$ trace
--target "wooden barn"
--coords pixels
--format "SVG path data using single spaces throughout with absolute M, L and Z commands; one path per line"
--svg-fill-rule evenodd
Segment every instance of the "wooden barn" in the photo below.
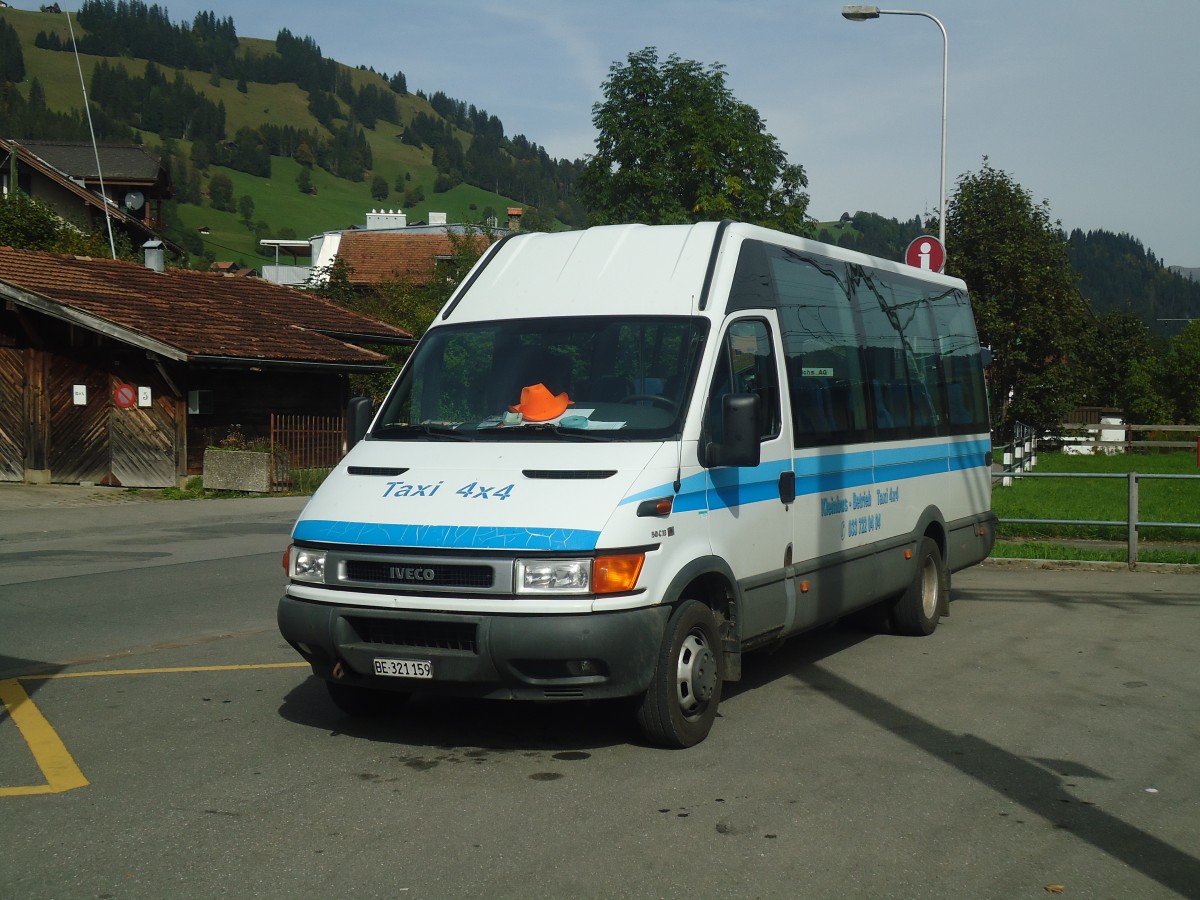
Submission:
M 255 279 L 143 266 L 135 263 L 59 256 L 0 247 L 0 481 L 91 483 L 137 487 L 168 487 L 201 472 L 204 449 L 235 430 L 250 438 L 265 436 L 271 414 L 323 416 L 341 415 L 350 396 L 349 374 L 387 371 L 388 359 L 372 347 L 412 343 L 408 333 L 301 291 Z

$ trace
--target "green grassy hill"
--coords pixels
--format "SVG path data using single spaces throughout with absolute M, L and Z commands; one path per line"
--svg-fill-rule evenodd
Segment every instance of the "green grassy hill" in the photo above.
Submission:
M 301 166 L 290 158 L 272 157 L 270 179 L 214 165 L 202 175 L 201 188 L 207 197 L 207 184 L 213 173 L 222 172 L 232 180 L 235 198 L 246 195 L 254 199 L 254 221 L 267 223 L 271 238 L 287 227 L 300 239 L 328 230 L 365 224 L 365 215 L 373 209 L 400 209 L 404 196 L 393 189 L 397 183 L 422 189 L 426 200 L 404 210 L 410 222 L 427 220 L 430 212 L 446 212 L 449 222 L 481 222 L 488 206 L 502 218 L 505 209 L 520 202 L 464 183 L 441 194 L 433 192 L 437 172 L 429 147 L 417 148 L 400 142 L 401 126 L 380 119 L 375 128 L 365 130 L 374 165 L 361 183 L 339 178 L 316 166 L 311 170 L 315 195 L 302 194 L 296 184 Z M 70 46 L 70 33 L 65 15 L 8 9 L 0 10 L 1 16 L 20 36 L 27 77 L 18 88 L 27 99 L 31 81 L 36 77 L 44 88 L 48 108 L 63 112 L 83 109 L 79 68 L 90 85 L 93 70 L 102 57 L 80 54 L 78 69 L 74 53 L 40 49 L 34 43 L 39 32 L 56 32 L 65 45 Z M 232 137 L 242 126 L 283 125 L 328 133 L 308 110 L 308 93 L 294 84 L 248 83 L 246 93 L 239 92 L 235 79 L 217 79 L 206 72 L 180 70 L 184 79 L 212 102 L 225 104 L 227 136 Z M 212 209 L 205 200 L 201 205 L 179 204 L 178 221 L 189 230 L 210 229 L 202 238 L 213 256 L 258 265 L 275 257 L 258 246 L 258 240 L 237 214 Z M 407 123 L 418 113 L 439 117 L 430 104 L 419 95 L 395 95 L 401 119 Z M 370 83 L 387 90 L 385 79 L 372 71 L 340 65 L 357 87 Z M 239 37 L 239 53 L 251 51 L 261 56 L 274 51 L 274 41 Z M 109 65 L 121 64 L 131 76 L 141 76 L 145 68 L 145 60 L 109 57 Z M 377 173 L 387 181 L 391 194 L 381 201 L 371 197 L 371 180 Z M 160 136 L 144 132 L 141 137 L 147 146 L 162 148 Z M 158 64 L 169 81 L 175 78 L 178 70 Z M 455 131 L 465 149 L 472 137 L 467 132 Z M 188 141 L 177 141 L 178 147 L 186 157 L 192 148 Z M 77 38 L 83 31 L 76 20 L 74 27 Z

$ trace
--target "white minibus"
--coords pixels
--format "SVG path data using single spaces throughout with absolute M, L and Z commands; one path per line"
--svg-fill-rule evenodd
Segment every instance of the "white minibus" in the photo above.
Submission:
M 724 222 L 674 226 L 619 225 L 562 233 L 512 234 L 488 248 L 420 341 L 377 413 L 352 400 L 349 452 L 310 500 L 295 526 L 286 559 L 289 580 L 277 612 L 280 630 L 347 714 L 378 713 L 413 692 L 462 697 L 559 701 L 631 697 L 648 742 L 686 748 L 709 735 L 725 683 L 740 679 L 744 653 L 870 607 L 898 633 L 928 636 L 948 610 L 950 573 L 983 561 L 993 547 L 996 521 L 990 507 L 990 439 L 981 350 L 963 281 L 746 224 Z

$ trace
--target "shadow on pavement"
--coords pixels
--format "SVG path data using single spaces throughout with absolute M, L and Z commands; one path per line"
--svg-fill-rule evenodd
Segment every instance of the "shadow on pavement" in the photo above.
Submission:
M 792 677 L 865 719 L 1024 808 L 1058 828 L 1069 830 L 1071 834 L 1125 865 L 1182 896 L 1195 896 L 1200 882 L 1200 860 L 1092 805 L 1081 803 L 1064 786 L 1063 777 L 1078 777 L 1083 770 L 1091 777 L 1107 777 L 1073 761 L 1024 759 L 971 734 L 954 734 L 818 666 L 808 666 Z
M 30 677 L 30 681 L 22 681 L 25 691 L 30 695 L 34 694 L 46 680 L 30 676 L 45 676 L 56 674 L 67 667 L 62 665 L 0 654 L 0 680 L 15 679 L 21 680 L 26 677 Z
M 401 700 L 379 717 L 357 718 L 346 715 L 333 705 L 321 680 L 311 676 L 286 695 L 279 711 L 281 717 L 296 724 L 328 732 L 331 736 L 342 735 L 398 746 L 443 750 L 469 748 L 495 752 L 536 751 L 574 751 L 640 742 L 631 704 L 622 701 L 540 702 L 468 699 L 417 695 L 407 702 Z M 416 757 L 406 763 L 420 768 L 422 758 Z

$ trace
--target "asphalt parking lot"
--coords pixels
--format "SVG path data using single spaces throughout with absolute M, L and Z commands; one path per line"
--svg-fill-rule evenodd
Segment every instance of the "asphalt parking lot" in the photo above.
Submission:
M 833 627 L 747 659 L 744 681 L 729 687 L 711 737 L 687 752 L 645 747 L 620 704 L 554 705 L 416 700 L 380 721 L 341 717 L 274 629 L 274 607 L 283 581 L 278 559 L 301 499 L 172 502 L 79 493 L 42 506 L 21 505 L 0 485 L 0 836 L 5 848 L 0 897 L 282 896 L 343 894 L 384 897 L 1041 897 L 1187 897 L 1200 895 L 1200 690 L 1198 672 L 1200 578 L 1190 573 L 985 566 L 955 576 L 953 613 L 930 639 L 901 638 Z

